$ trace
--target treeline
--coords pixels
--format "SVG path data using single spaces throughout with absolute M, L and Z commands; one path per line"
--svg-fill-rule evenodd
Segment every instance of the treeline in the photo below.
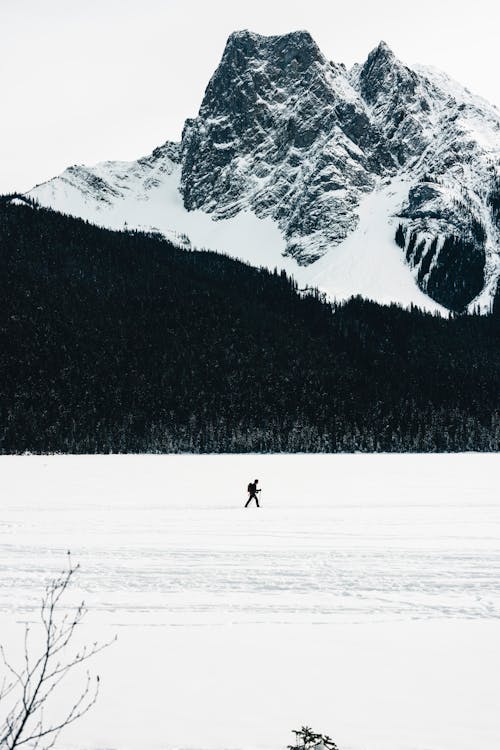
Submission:
M 418 268 L 417 279 L 418 285 L 433 299 L 456 313 L 463 313 L 469 304 L 482 290 L 484 283 L 484 271 L 486 259 L 483 245 L 485 240 L 484 229 L 478 221 L 469 225 L 470 237 L 446 236 L 443 241 L 438 252 L 438 236 L 428 243 L 424 237 L 418 242 L 419 232 L 407 230 L 400 223 L 395 234 L 395 241 L 405 252 L 406 260 L 412 268 Z
M 495 451 L 500 445 L 499 392 L 499 309 L 490 317 L 468 316 L 447 320 L 418 311 L 377 305 L 357 298 L 344 305 L 328 305 L 316 295 L 298 293 L 295 283 L 282 273 L 259 270 L 216 253 L 179 250 L 160 237 L 132 232 L 113 232 L 41 208 L 4 201 L 0 203 L 0 384 L 0 451 L 4 453 L 38 452 L 104 453 L 113 452 L 178 452 Z
M 488 198 L 488 203 L 491 209 L 493 219 L 496 224 L 496 226 L 500 228 L 500 177 L 496 176 L 493 181 L 493 182 Z

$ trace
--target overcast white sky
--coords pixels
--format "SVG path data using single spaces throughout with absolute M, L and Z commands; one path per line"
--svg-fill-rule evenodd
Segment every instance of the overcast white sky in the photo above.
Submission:
M 436 65 L 495 104 L 500 104 L 499 63 L 499 11 L 495 0 L 341 0 L 245 0 L 0 0 L 0 78 L 1 84 L 0 153 L 0 192 L 26 189 L 57 174 L 70 164 L 94 162 L 105 159 L 135 159 L 166 140 L 179 139 L 184 119 L 196 113 L 209 78 L 218 63 L 228 34 L 236 29 L 246 28 L 269 35 L 300 29 L 309 30 L 326 56 L 348 65 L 365 59 L 369 51 L 383 38 L 404 62 Z

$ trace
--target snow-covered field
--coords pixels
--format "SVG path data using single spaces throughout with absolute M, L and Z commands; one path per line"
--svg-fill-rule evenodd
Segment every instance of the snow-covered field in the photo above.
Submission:
M 94 667 L 101 674 L 102 688 L 97 707 L 63 735 L 58 747 L 69 750 L 150 750 L 180 748 L 195 750 L 279 750 L 292 740 L 290 730 L 304 723 L 331 735 L 343 750 L 497 750 L 500 745 L 500 526 L 498 455 L 412 456 L 4 457 L 0 459 L 0 641 L 14 652 L 22 637 L 22 623 L 36 621 L 38 604 L 45 581 L 64 565 L 67 548 L 82 567 L 73 597 L 84 597 L 90 610 L 80 636 L 88 641 L 118 633 L 118 642 L 98 657 Z M 242 509 L 247 481 L 261 479 L 263 509 Z

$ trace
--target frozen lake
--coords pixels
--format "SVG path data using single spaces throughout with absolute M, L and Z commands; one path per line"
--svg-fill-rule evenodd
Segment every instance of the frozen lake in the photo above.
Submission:
M 75 596 L 84 597 L 90 609 L 85 628 L 89 638 L 118 634 L 119 641 L 99 658 L 103 689 L 96 709 L 61 738 L 60 748 L 144 750 L 161 748 L 279 750 L 291 741 L 290 730 L 306 723 L 333 736 L 342 750 L 496 750 L 500 747 L 500 465 L 497 455 L 428 456 L 352 456 L 70 457 L 7 457 L 0 459 L 0 641 L 15 642 L 24 621 L 33 622 L 45 580 L 64 566 L 67 549 L 81 565 Z M 256 476 L 261 480 L 263 507 L 243 509 L 246 484 Z

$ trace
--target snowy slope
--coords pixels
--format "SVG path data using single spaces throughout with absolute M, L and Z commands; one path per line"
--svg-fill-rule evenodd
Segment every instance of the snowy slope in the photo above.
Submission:
M 394 242 L 395 223 L 394 214 L 407 196 L 410 184 L 401 177 L 378 185 L 361 202 L 358 210 L 359 221 L 354 231 L 334 251 L 327 253 L 319 260 L 305 269 L 310 284 L 326 291 L 334 289 L 336 298 L 346 299 L 357 294 L 384 304 L 398 303 L 404 306 L 412 303 L 424 309 L 446 313 L 446 309 L 434 302 L 419 289 L 416 282 L 416 271 L 408 267 L 400 250 Z
M 382 186 L 367 196 L 359 208 L 360 220 L 356 229 L 333 253 L 327 253 L 318 261 L 307 266 L 299 266 L 294 259 L 285 255 L 286 243 L 277 225 L 271 218 L 258 219 L 252 211 L 241 212 L 231 219 L 214 221 L 210 215 L 200 210 L 186 211 L 179 188 L 180 166 L 173 165 L 172 171 L 154 190 L 150 190 L 146 201 L 140 203 L 133 194 L 125 196 L 119 201 L 97 205 L 91 200 L 81 201 L 80 193 L 73 185 L 50 182 L 45 184 L 36 195 L 43 205 L 56 206 L 60 211 L 86 219 L 114 229 L 135 228 L 158 231 L 179 245 L 215 250 L 257 266 L 283 269 L 296 278 L 301 288 L 316 287 L 332 298 L 344 300 L 358 294 L 383 303 L 397 302 L 405 306 L 414 304 L 430 311 L 439 311 L 446 315 L 446 309 L 433 301 L 418 288 L 413 273 L 404 262 L 404 258 L 394 241 L 394 223 L 391 219 L 392 210 L 396 204 L 395 197 L 400 198 L 408 193 L 408 185 L 402 181 L 394 185 Z M 110 171 L 112 162 L 96 166 L 96 173 L 102 175 Z
M 222 59 L 207 88 L 198 117 L 185 123 L 181 145 L 168 143 L 136 162 L 106 162 L 93 168 L 73 167 L 29 193 L 45 205 L 115 228 L 136 227 L 156 229 L 178 242 L 224 251 L 254 263 L 287 269 L 304 285 L 313 283 L 337 299 L 359 293 L 382 302 L 413 303 L 431 310 L 473 307 L 489 308 L 500 272 L 500 227 L 492 207 L 499 194 L 500 120 L 498 110 L 436 70 L 420 67 L 412 69 L 400 62 L 383 42 L 371 52 L 365 63 L 347 71 L 344 66 L 327 61 L 306 31 L 270 38 L 247 32 L 236 32 L 230 36 Z M 399 247 L 394 243 L 397 226 L 401 225 Z

